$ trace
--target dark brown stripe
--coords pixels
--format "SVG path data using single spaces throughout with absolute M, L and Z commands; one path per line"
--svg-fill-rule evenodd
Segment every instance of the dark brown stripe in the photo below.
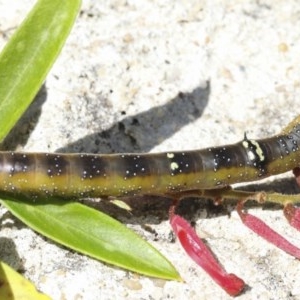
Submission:
M 246 152 L 243 146 L 239 142 L 238 144 L 223 146 L 225 147 L 219 147 L 209 148 L 207 151 L 210 153 L 206 153 L 206 157 L 202 157 L 205 162 L 205 170 L 213 170 L 216 172 L 221 169 L 226 169 L 236 167 L 240 167 L 244 165 L 249 165 L 249 160 Z
M 58 154 L 42 154 L 44 155 L 40 155 L 36 156 L 36 170 L 41 173 L 46 173 L 49 177 L 65 175 L 71 175 L 69 174 L 70 166 L 69 168 L 70 163 L 70 159 L 66 156 Z
M 13 176 L 14 174 L 21 173 L 32 172 L 34 169 L 35 164 L 35 160 L 34 156 L 30 155 L 28 155 L 25 153 L 16 153 L 12 152 L 3 159 L 3 168 L 8 171 L 10 176 Z
M 128 154 L 122 154 L 118 155 L 111 156 L 112 168 L 111 172 L 115 172 L 121 177 L 128 179 L 135 177 L 145 177 L 155 175 L 153 165 L 151 165 L 152 160 L 150 155 Z
M 166 165 L 165 166 L 165 173 L 170 175 L 175 176 L 179 174 L 190 174 L 194 173 L 200 169 L 203 170 L 202 161 L 201 157 L 198 152 L 170 152 L 163 155 L 161 155 L 161 159 L 165 160 Z
M 77 175 L 81 177 L 83 179 L 89 179 L 102 177 L 106 177 L 109 175 L 110 171 L 109 159 L 107 159 L 104 157 L 99 155 L 85 154 L 80 154 L 78 155 L 73 157 L 72 166 L 73 166 L 73 170 L 76 170 Z

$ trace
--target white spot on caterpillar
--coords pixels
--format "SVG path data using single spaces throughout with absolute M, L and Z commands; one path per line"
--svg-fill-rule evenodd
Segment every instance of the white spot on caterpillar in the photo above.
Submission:
M 255 160 L 255 154 L 250 150 L 251 151 L 247 151 L 248 157 L 251 161 Z
M 174 171 L 179 168 L 179 167 L 178 163 L 174 162 L 171 162 L 170 167 L 172 171 Z
M 242 140 L 242 144 L 245 149 L 248 149 L 249 145 L 248 141 L 244 140 L 243 142 Z
M 167 153 L 167 158 L 171 159 L 174 158 L 174 153 Z

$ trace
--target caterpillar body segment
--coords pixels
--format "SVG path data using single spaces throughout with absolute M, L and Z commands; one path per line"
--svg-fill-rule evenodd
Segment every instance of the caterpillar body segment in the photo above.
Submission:
M 300 166 L 300 118 L 298 117 L 285 128 L 280 135 L 269 138 L 258 140 L 250 140 L 245 136 L 244 140 L 235 144 L 190 151 L 141 154 L 68 154 L 44 153 L 0 152 L 0 190 L 6 193 L 21 194 L 32 196 L 58 196 L 76 198 L 118 196 L 145 194 L 168 194 L 192 190 L 211 189 L 216 189 L 236 183 L 258 180 L 273 175 L 285 172 Z

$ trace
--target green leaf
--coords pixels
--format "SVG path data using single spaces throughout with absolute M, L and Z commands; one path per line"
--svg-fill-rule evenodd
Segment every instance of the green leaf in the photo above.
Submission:
M 61 199 L 51 199 L 46 200 L 30 201 L 24 201 L 20 202 L 14 199 L 5 199 L 5 206 L 11 210 L 16 216 L 26 224 L 44 235 L 61 244 L 100 260 L 110 263 L 129 270 L 151 276 L 175 280 L 180 280 L 180 277 L 171 263 L 162 256 L 157 250 L 135 233 L 116 220 L 96 210 L 78 203 L 62 201 Z
M 3 50 L 0 55 L 0 121 L 1 119 L 0 142 L 1 142 L 21 116 L 34 98 L 45 79 L 47 74 L 64 44 L 67 37 L 68 36 L 80 7 L 80 0 L 53 0 L 49 1 L 45 0 L 40 0 L 36 4 L 25 20 L 12 37 Z
M 51 300 L 48 296 L 38 292 L 30 281 L 29 281 L 16 272 L 7 265 L 0 261 L 0 299 L 11 300 L 21 299 L 24 300 Z

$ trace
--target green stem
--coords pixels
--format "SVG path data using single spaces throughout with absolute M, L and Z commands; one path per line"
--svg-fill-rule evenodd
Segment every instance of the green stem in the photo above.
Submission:
M 253 200 L 261 204 L 263 204 L 267 202 L 279 204 L 284 206 L 289 203 L 295 204 L 300 202 L 300 194 L 288 195 L 278 193 L 256 192 L 244 191 L 240 190 L 236 190 L 229 188 L 214 189 L 200 190 L 181 192 L 176 195 L 173 195 L 173 198 L 180 199 L 191 197 L 201 197 L 213 199 L 216 202 L 227 200 L 234 200 L 241 201 L 245 202 L 249 200 Z

